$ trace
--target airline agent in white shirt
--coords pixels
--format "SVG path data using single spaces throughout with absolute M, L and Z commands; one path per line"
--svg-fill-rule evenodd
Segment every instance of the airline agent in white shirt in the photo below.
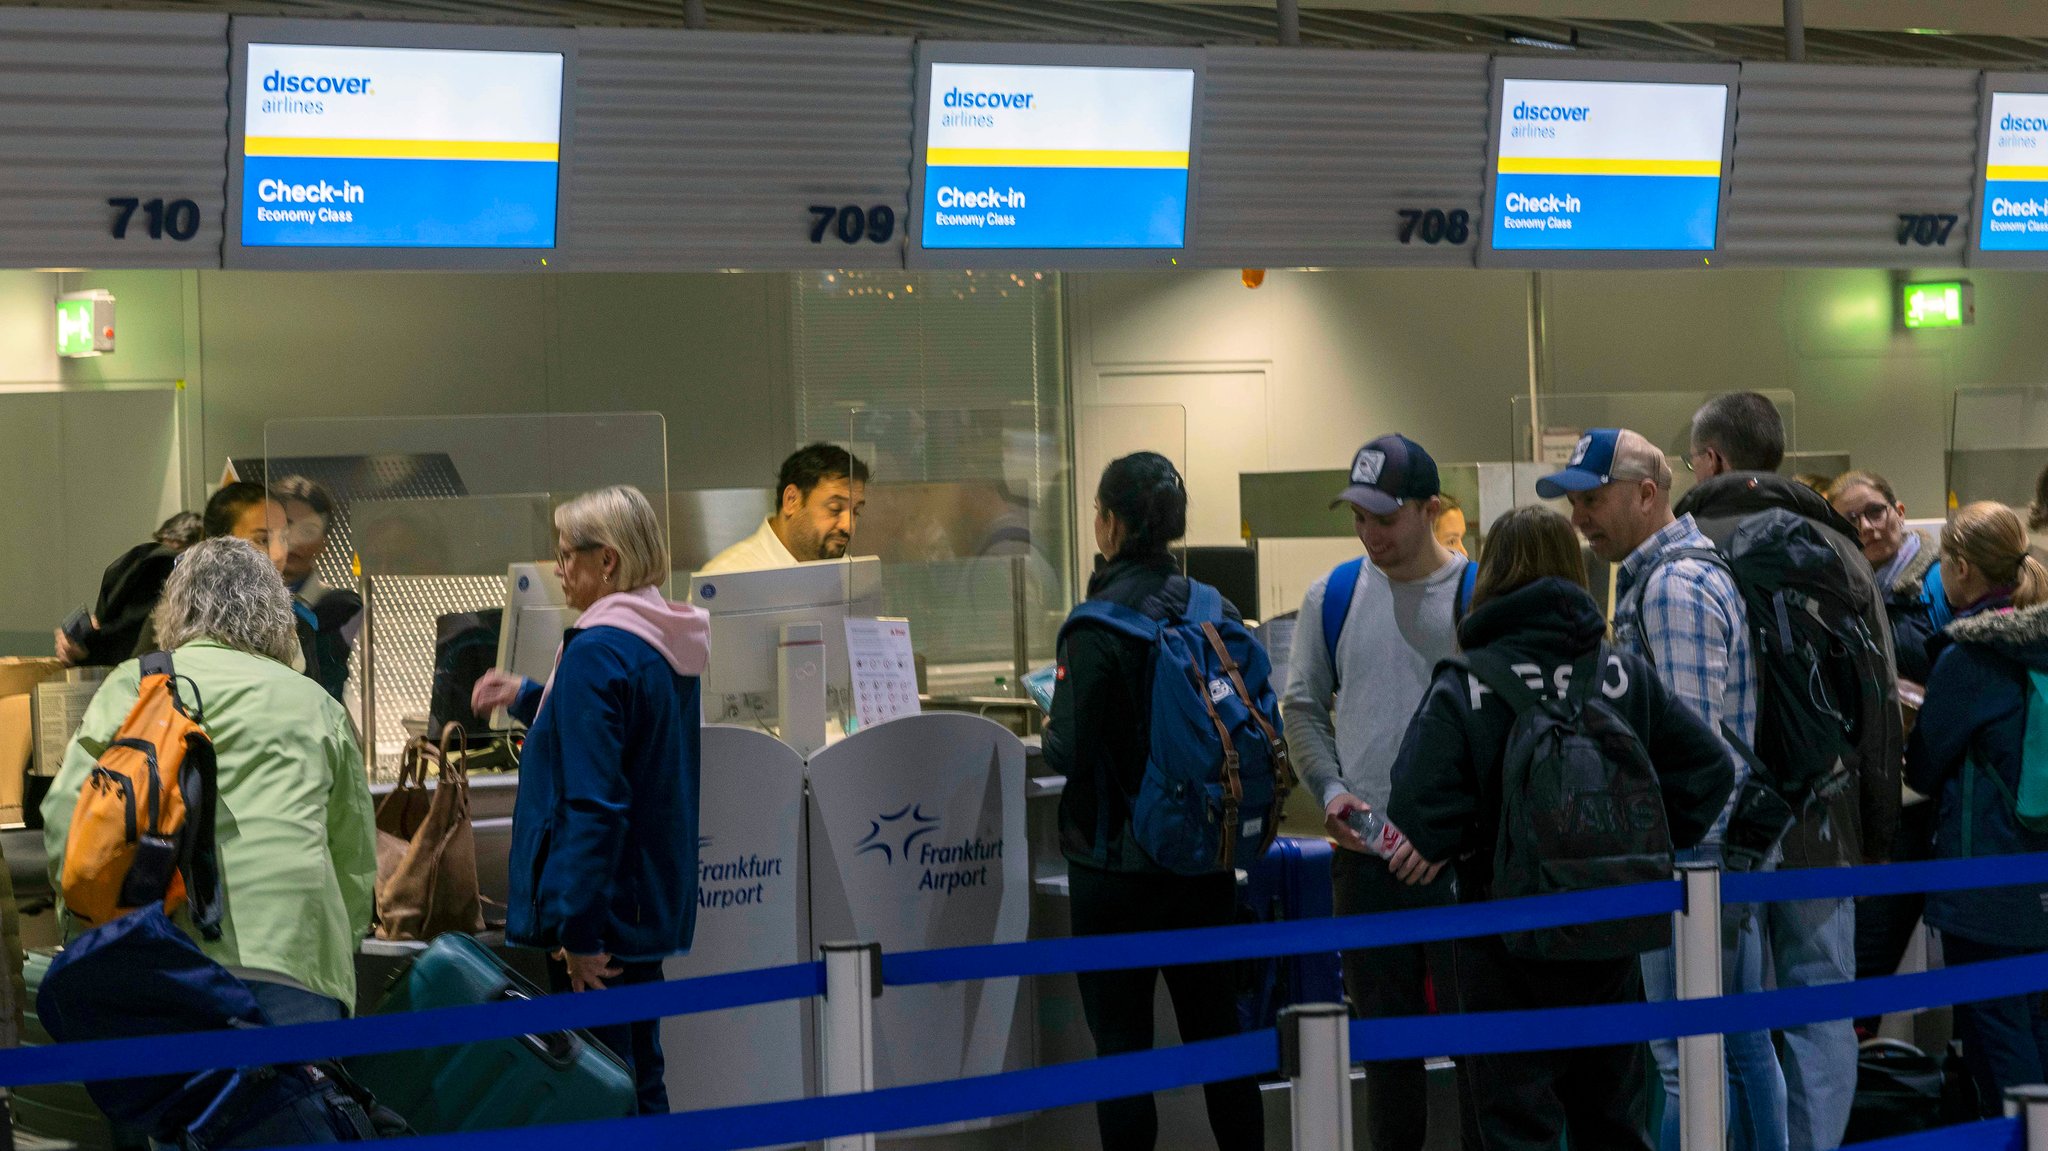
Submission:
M 845 448 L 822 442 L 805 446 L 782 463 L 777 483 L 778 505 L 755 533 L 718 554 L 698 574 L 720 574 L 787 567 L 806 562 L 845 557 L 857 520 L 865 505 L 865 485 L 869 476 L 867 465 Z

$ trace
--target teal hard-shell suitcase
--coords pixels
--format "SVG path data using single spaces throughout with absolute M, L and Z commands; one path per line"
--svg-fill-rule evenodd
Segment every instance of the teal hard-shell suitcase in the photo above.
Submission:
M 584 1031 L 548 1033 L 347 1059 L 344 1065 L 379 1102 L 405 1118 L 419 1134 L 437 1134 L 632 1116 L 637 1110 L 633 1076 L 613 1054 Z M 376 1009 L 378 1014 L 490 1003 L 535 997 L 544 993 L 467 935 L 451 933 L 437 936 L 411 964 L 397 973 Z

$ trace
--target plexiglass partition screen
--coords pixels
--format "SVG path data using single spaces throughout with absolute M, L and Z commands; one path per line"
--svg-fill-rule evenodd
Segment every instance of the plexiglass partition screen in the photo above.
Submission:
M 333 502 L 332 513 L 322 518 L 304 499 L 287 499 L 288 577 L 304 600 L 317 600 L 322 585 L 355 591 L 366 603 L 343 696 L 365 737 L 374 774 L 390 773 L 407 739 L 466 717 L 468 685 L 480 669 L 510 661 L 515 671 L 543 679 L 567 611 L 553 577 L 556 551 L 553 511 L 579 494 L 611 485 L 631 485 L 648 496 L 667 536 L 667 434 L 657 413 L 584 414 L 272 421 L 266 428 L 264 458 L 233 461 L 237 474 L 290 496 L 316 483 Z
M 2036 499 L 2038 483 L 2048 461 L 2048 386 L 2025 386 L 1962 390 L 1955 393 L 1951 436 L 1945 462 L 1946 494 L 1950 510 L 1978 500 L 1995 500 L 2025 511 Z

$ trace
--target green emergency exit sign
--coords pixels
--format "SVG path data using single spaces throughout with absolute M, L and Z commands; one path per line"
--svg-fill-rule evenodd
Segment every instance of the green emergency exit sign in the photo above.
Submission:
M 1971 284 L 1965 280 L 1952 282 L 1908 283 L 1901 285 L 1901 324 L 1908 329 L 1953 328 L 1973 323 L 1974 313 Z
M 103 289 L 62 294 L 56 299 L 56 344 L 58 356 L 68 358 L 89 357 L 107 354 L 114 350 L 114 297 Z

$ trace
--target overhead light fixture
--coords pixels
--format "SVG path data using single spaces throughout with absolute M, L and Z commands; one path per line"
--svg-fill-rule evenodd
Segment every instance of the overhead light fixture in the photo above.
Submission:
M 1570 29 L 1568 40 L 1559 40 L 1530 33 L 1518 32 L 1510 28 L 1504 32 L 1506 42 L 1519 46 L 1556 51 L 1573 51 L 1578 49 L 1579 45 L 1578 29 Z

